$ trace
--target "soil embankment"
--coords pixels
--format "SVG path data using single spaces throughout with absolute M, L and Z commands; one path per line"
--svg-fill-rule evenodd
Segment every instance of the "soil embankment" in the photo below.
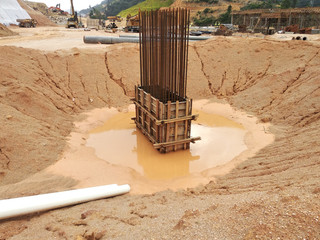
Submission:
M 272 124 L 271 131 L 276 137 L 274 143 L 264 148 L 255 156 L 242 163 L 227 175 L 219 177 L 218 181 L 197 188 L 175 192 L 167 191 L 149 195 L 125 196 L 98 201 L 4 222 L 0 225 L 0 238 L 25 239 L 39 238 L 46 239 L 57 237 L 69 239 L 141 239 L 145 238 L 166 239 L 301 239 L 320 239 L 320 189 L 319 185 L 320 169 L 319 159 L 320 95 L 319 77 L 320 73 L 320 47 L 312 42 L 281 41 L 221 37 L 203 42 L 192 43 L 189 50 L 188 96 L 192 98 L 224 99 L 233 106 Z M 1 135 L 0 140 L 1 196 L 9 197 L 56 190 L 72 186 L 72 181 L 66 178 L 62 186 L 50 185 L 50 179 L 38 190 L 34 190 L 32 183 L 21 188 L 18 182 L 54 163 L 65 146 L 66 138 L 72 129 L 72 124 L 83 111 L 106 106 L 122 107 L 127 105 L 133 93 L 133 87 L 139 80 L 139 61 L 138 46 L 133 44 L 112 45 L 107 52 L 72 49 L 67 51 L 46 52 L 14 47 L 0 47 L 0 83 Z
M 0 22 L 0 37 L 2 37 L 16 35 L 16 33 L 15 33 L 2 24 Z
M 44 15 L 39 11 L 37 11 L 28 6 L 23 0 L 18 0 L 18 2 L 23 9 L 27 11 L 31 18 L 37 20 L 38 23 L 37 26 L 57 26 L 56 24 L 51 21 Z

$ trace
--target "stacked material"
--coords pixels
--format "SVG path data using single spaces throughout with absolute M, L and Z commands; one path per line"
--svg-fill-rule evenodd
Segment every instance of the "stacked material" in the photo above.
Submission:
M 5 25 L 15 24 L 18 25 L 17 19 L 30 19 L 30 17 L 28 13 L 23 9 L 21 7 L 17 1 L 18 0 L 1 0 L 0 9 L 0 23 L 4 24 Z

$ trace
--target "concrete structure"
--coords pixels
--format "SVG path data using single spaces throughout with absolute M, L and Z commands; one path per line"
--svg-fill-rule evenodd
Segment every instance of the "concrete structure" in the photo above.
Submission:
M 312 8 L 304 8 L 282 9 L 257 9 L 241 11 L 233 12 L 232 15 L 232 24 L 237 25 L 244 25 L 255 32 L 261 32 L 266 34 L 281 30 L 288 26 L 293 25 L 297 25 L 299 29 L 306 28 L 311 28 L 320 29 L 320 7 L 314 7 Z

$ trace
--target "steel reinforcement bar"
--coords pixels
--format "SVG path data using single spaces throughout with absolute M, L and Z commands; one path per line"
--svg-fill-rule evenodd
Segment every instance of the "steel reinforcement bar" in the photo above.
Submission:
M 140 54 L 140 83 L 142 88 L 164 103 L 168 101 L 177 101 L 186 98 L 187 78 L 188 51 L 189 33 L 190 10 L 182 8 L 170 9 L 151 11 L 140 11 L 140 30 L 139 34 Z

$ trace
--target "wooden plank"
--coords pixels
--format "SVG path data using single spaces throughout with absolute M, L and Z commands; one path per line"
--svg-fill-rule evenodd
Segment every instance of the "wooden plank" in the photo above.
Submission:
M 139 92 L 140 94 L 140 103 L 143 107 L 144 101 L 144 92 L 141 88 Z
M 184 138 L 185 140 L 187 137 L 187 132 L 188 124 L 188 120 L 186 120 L 185 123 Z M 186 105 L 186 114 L 185 112 L 186 116 L 188 116 L 189 111 L 188 110 L 188 106 L 189 102 L 187 100 Z M 187 149 L 187 145 L 185 142 L 183 149 Z
M 138 89 L 136 85 L 135 87 L 135 100 L 133 101 L 138 101 Z M 139 110 L 136 106 L 135 108 L 136 118 L 137 119 L 139 120 Z
M 178 124 L 179 123 L 175 122 L 175 129 L 174 140 L 177 141 L 178 129 Z M 178 118 L 179 108 L 179 101 L 176 101 L 176 105 L 175 118 Z M 177 146 L 175 144 L 174 149 L 175 152 L 177 150 Z
M 156 118 L 159 119 L 159 101 L 160 100 L 156 99 Z M 160 129 L 158 125 L 154 126 L 156 127 L 156 140 L 159 141 L 159 129 Z
M 138 127 L 139 129 L 140 127 L 140 129 L 144 135 L 146 135 L 153 144 L 157 144 L 156 140 L 146 131 L 140 123 L 136 121 L 137 122 L 135 122 Z
M 150 118 L 151 120 L 150 116 L 152 115 L 151 112 L 151 95 L 149 94 L 146 95 L 147 103 L 147 109 L 149 110 L 149 114 L 147 114 L 147 119 L 146 119 L 148 126 L 147 124 L 148 128 L 148 133 L 151 134 L 151 123 Z
M 148 99 L 148 103 L 147 101 L 148 105 L 148 109 L 151 113 L 151 95 L 149 94 L 147 95 Z
M 201 137 L 195 137 L 193 138 L 184 139 L 180 140 L 174 141 L 162 143 L 157 143 L 153 144 L 154 148 L 160 148 L 165 147 L 172 146 L 176 144 L 184 144 L 197 141 L 197 140 L 201 140 Z
M 181 121 L 190 120 L 196 120 L 199 116 L 197 113 L 196 115 L 192 115 L 176 118 L 174 118 L 166 120 L 158 120 L 157 119 L 156 124 L 164 124 L 177 122 Z
M 163 138 L 164 137 L 163 130 L 164 126 L 162 125 L 160 126 L 159 127 L 159 135 L 160 133 L 159 139 L 160 137 L 159 142 L 163 142 L 164 141 Z M 163 111 L 164 105 L 162 102 L 160 105 L 160 110 L 159 115 L 160 113 L 159 118 L 162 119 L 163 117 Z
M 149 114 L 151 119 L 155 120 L 153 121 L 158 121 L 158 119 L 152 115 L 148 113 L 150 112 L 140 104 L 138 102 L 134 101 L 134 104 L 136 104 L 136 106 L 140 107 L 141 110 L 147 114 Z M 161 125 L 159 124 L 161 123 L 157 124 L 157 125 Z
M 168 101 L 167 104 L 167 119 L 170 119 L 171 115 L 171 101 Z M 167 123 L 166 126 L 166 142 L 169 142 L 170 126 L 170 123 Z M 164 150 L 167 151 L 167 149 Z
M 151 114 L 150 113 L 150 117 L 154 120 L 156 125 L 164 124 L 168 123 L 172 123 L 178 121 L 192 120 L 196 120 L 197 119 L 199 115 L 198 114 L 186 116 L 177 118 L 169 119 L 162 119 L 158 120 L 156 117 Z M 149 111 L 138 103 L 139 102 L 134 101 L 134 105 L 135 104 L 141 108 L 141 110 L 145 112 L 145 113 L 149 113 Z M 163 111 L 160 111 L 160 119 L 163 116 L 163 114 L 162 116 Z M 159 106 L 163 106 L 162 104 Z M 187 108 L 186 111 L 187 113 Z M 163 110 L 163 107 L 162 108 Z
M 141 105 L 143 110 L 144 103 L 144 92 L 142 91 L 140 91 L 141 95 L 140 94 L 141 101 Z M 144 111 L 142 111 L 141 115 L 142 119 L 141 124 L 142 122 L 142 128 L 145 128 L 145 122 L 144 115 L 145 115 Z

